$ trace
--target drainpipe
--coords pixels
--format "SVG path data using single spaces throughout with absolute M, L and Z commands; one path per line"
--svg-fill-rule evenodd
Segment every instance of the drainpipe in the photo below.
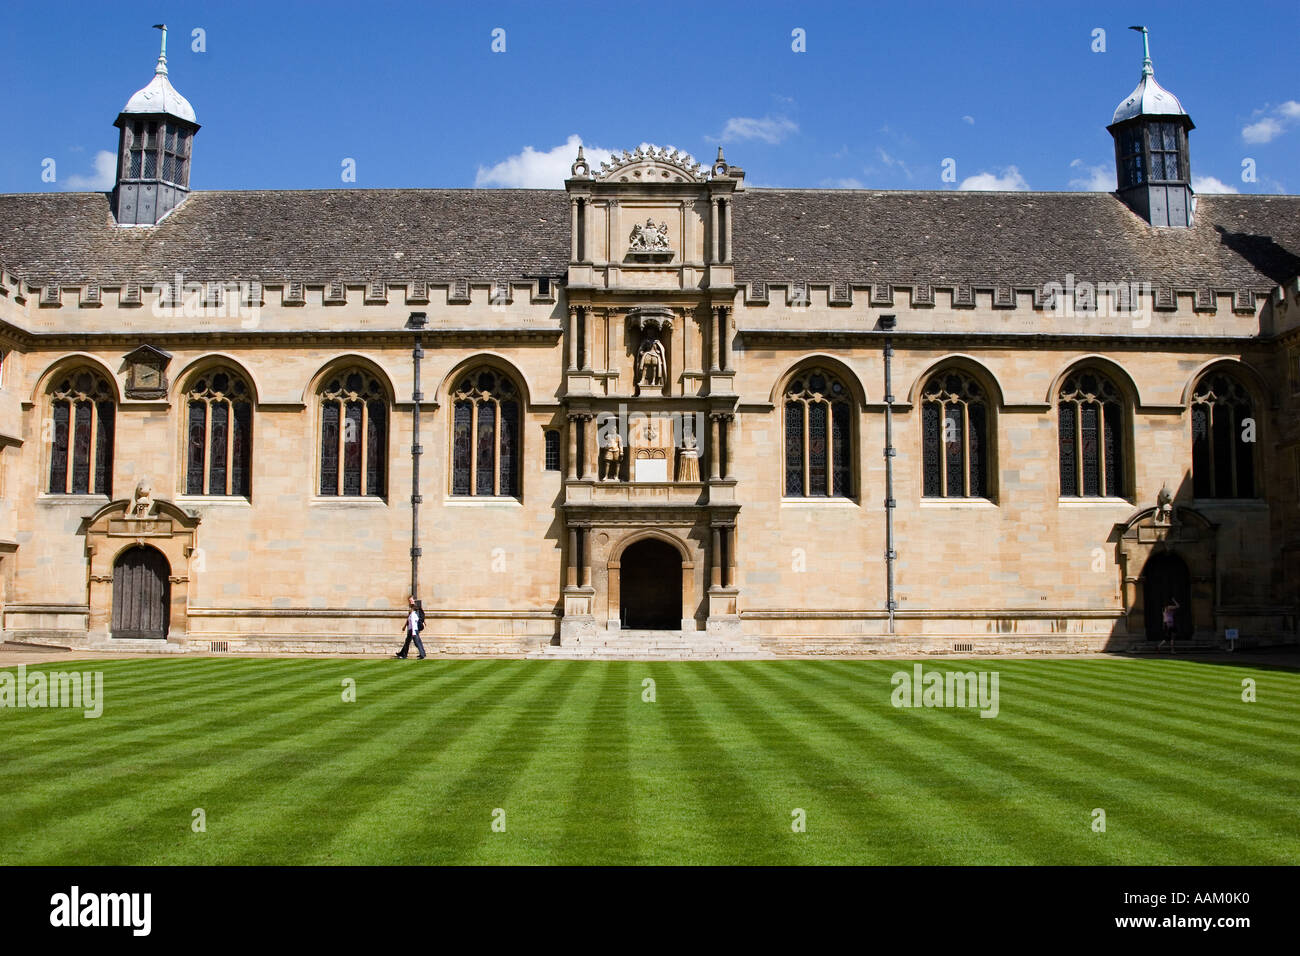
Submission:
M 894 513 L 896 506 L 893 483 L 893 465 L 896 452 L 892 440 L 892 408 L 894 400 L 891 381 L 891 361 L 893 353 L 891 339 L 888 333 L 896 327 L 896 315 L 881 315 L 880 327 L 886 333 L 883 352 L 884 364 L 885 438 L 884 452 L 886 473 L 886 497 L 885 501 L 886 525 L 887 605 L 889 634 L 894 635 L 896 606 L 895 593 L 895 566 L 896 554 L 894 538 Z
M 414 377 L 413 382 L 413 433 L 411 450 L 412 464 L 412 488 L 410 501 L 412 510 L 410 559 L 411 567 L 410 594 L 419 601 L 418 564 L 422 552 L 419 544 L 419 506 L 422 500 L 419 482 L 419 460 L 423 450 L 420 441 L 420 408 L 423 398 L 420 379 L 421 361 L 424 355 L 420 332 L 427 324 L 427 315 L 422 312 L 411 312 L 405 327 L 415 332 L 414 346 L 412 353 Z

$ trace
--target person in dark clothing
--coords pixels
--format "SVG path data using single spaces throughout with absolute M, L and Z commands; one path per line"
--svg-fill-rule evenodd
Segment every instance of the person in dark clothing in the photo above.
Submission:
M 408 613 L 404 630 L 406 639 L 401 650 L 394 656 L 398 659 L 407 659 L 408 651 L 413 640 L 418 650 L 418 659 L 423 660 L 426 656 L 425 648 L 419 636 L 425 625 L 425 615 L 422 607 L 422 603 L 411 596 L 408 600 Z

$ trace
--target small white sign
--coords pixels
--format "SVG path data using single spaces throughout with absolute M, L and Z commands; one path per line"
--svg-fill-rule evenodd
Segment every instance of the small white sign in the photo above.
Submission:
M 635 463 L 635 482 L 668 482 L 667 459 L 637 459 Z

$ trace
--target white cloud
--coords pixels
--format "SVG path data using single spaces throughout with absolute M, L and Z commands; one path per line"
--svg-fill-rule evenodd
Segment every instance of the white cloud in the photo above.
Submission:
M 560 188 L 569 176 L 579 145 L 584 145 L 580 136 L 572 133 L 564 143 L 548 151 L 541 151 L 526 145 L 522 151 L 490 167 L 479 166 L 475 178 L 475 187 L 544 188 Z M 595 146 L 585 145 L 584 155 L 593 170 L 613 156 L 612 151 Z
M 1111 192 L 1116 188 L 1116 180 L 1114 171 L 1109 166 L 1103 165 L 1091 166 L 1076 158 L 1069 164 L 1072 169 L 1080 170 L 1080 175 L 1070 179 L 1068 184 L 1072 188 L 1088 191 Z
M 1242 138 L 1248 143 L 1269 143 L 1283 132 L 1283 126 L 1279 121 L 1271 117 L 1266 117 L 1256 122 L 1246 125 L 1242 130 Z
M 824 188 L 849 189 L 860 189 L 864 188 L 864 184 L 858 179 L 850 177 L 843 178 L 830 178 L 821 180 L 819 185 Z
M 909 165 L 904 161 L 892 155 L 883 148 L 878 146 L 875 151 L 883 164 L 887 167 L 892 169 L 896 169 L 904 173 L 910 181 L 913 177 L 913 172 Z
M 1205 194 L 1234 194 L 1240 191 L 1236 188 L 1212 176 L 1198 176 L 1194 175 L 1192 179 L 1193 192 Z
M 975 120 L 973 116 L 967 115 L 963 115 L 961 118 L 962 122 L 972 126 L 975 125 Z
M 101 150 L 96 153 L 93 164 L 94 172 L 90 175 L 84 175 L 74 174 L 68 177 L 64 184 L 64 188 L 71 190 L 105 191 L 114 188 L 116 172 L 116 156 L 114 152 Z
M 745 140 L 758 140 L 771 144 L 778 144 L 791 134 L 798 132 L 798 124 L 784 116 L 767 116 L 762 118 L 734 117 L 728 119 L 719 138 L 723 143 Z
M 1266 107 L 1255 111 L 1253 115 L 1259 118 L 1243 127 L 1241 134 L 1242 138 L 1246 143 L 1259 144 L 1266 144 L 1280 136 L 1290 127 L 1300 121 L 1300 102 L 1292 100 L 1271 108 Z
M 958 187 L 959 190 L 1004 191 L 1020 191 L 1030 189 L 1029 185 L 1016 166 L 1012 165 L 1001 170 L 1001 175 L 989 172 L 982 172 L 962 180 Z

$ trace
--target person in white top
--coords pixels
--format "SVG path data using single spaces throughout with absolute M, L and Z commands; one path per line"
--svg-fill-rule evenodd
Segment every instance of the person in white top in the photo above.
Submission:
M 424 615 L 421 603 L 412 596 L 408 598 L 408 614 L 404 630 L 406 639 L 401 650 L 394 656 L 398 659 L 407 659 L 409 648 L 413 640 L 418 650 L 418 659 L 423 660 L 426 656 L 425 649 L 420 637 L 420 632 L 424 626 Z

